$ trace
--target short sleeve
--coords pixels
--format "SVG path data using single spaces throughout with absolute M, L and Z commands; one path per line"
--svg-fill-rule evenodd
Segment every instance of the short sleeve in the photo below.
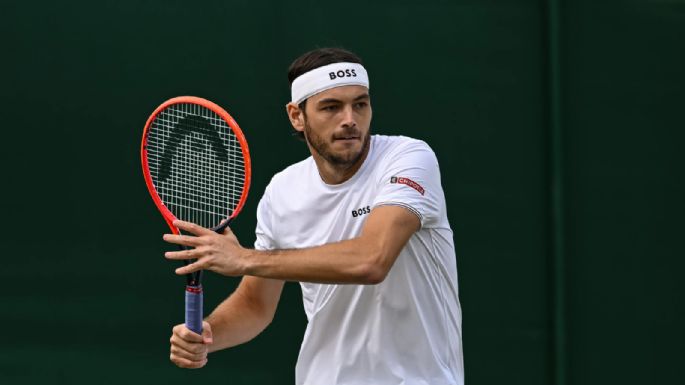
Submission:
M 444 194 L 441 186 L 439 166 L 435 154 L 426 143 L 418 140 L 413 140 L 408 143 L 404 143 L 389 154 L 384 160 L 380 171 L 379 188 L 373 206 L 390 205 L 402 206 L 413 212 L 419 217 L 422 227 L 439 227 L 445 214 Z
M 271 250 L 276 248 L 274 238 L 272 214 L 270 194 L 270 186 L 267 186 L 266 190 L 259 203 L 257 209 L 257 224 L 255 232 L 256 238 L 254 245 L 254 248 L 258 250 Z

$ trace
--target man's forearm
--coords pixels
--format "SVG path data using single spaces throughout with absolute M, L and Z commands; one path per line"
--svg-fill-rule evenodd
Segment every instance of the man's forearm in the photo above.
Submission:
M 381 282 L 387 272 L 381 257 L 381 250 L 377 247 L 375 242 L 365 242 L 360 238 L 348 240 L 309 248 L 277 250 L 246 250 L 245 262 L 246 260 L 245 274 L 250 275 L 278 279 L 296 281 L 326 283 L 362 284 L 373 284 Z
M 256 304 L 244 295 L 238 289 L 228 298 L 217 307 L 205 320 L 211 324 L 213 335 L 213 342 L 209 349 L 210 352 L 221 350 L 247 342 L 254 338 L 266 328 L 270 323 L 273 317 L 273 313 Z

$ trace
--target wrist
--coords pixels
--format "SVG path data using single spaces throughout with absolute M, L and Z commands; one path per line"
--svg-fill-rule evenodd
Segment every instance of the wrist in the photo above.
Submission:
M 241 275 L 255 275 L 257 270 L 256 265 L 257 258 L 256 257 L 257 250 L 244 248 L 241 253 L 242 269 Z

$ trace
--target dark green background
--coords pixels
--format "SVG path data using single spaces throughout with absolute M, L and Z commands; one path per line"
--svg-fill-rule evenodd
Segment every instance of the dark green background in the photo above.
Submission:
M 250 344 L 211 355 L 209 366 L 199 371 L 180 370 L 167 361 L 170 326 L 182 321 L 183 281 L 163 257 L 165 226 L 148 195 L 139 167 L 139 140 L 146 117 L 160 102 L 177 95 L 201 95 L 227 108 L 241 124 L 251 145 L 254 179 L 248 205 L 233 227 L 244 245 L 254 242 L 255 206 L 272 174 L 307 155 L 306 147 L 292 138 L 283 108 L 289 97 L 285 68 L 298 55 L 317 46 L 344 46 L 362 56 L 371 75 L 375 133 L 407 135 L 427 140 L 439 157 L 458 256 L 466 375 L 468 384 L 683 384 L 685 363 L 684 204 L 685 0 L 570 1 L 516 1 L 510 0 L 325 2 L 231 1 L 192 2 L 151 0 L 134 1 L 1 2 L 0 15 L 2 98 L 2 229 L 5 236 L 0 301 L 0 384 L 184 384 L 191 380 L 209 384 L 291 384 L 305 321 L 298 285 L 288 283 L 273 325 Z M 208 275 L 206 307 L 212 308 L 235 287 L 237 280 Z

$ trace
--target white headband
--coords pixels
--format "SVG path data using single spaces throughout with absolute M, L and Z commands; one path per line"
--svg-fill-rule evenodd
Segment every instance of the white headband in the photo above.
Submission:
M 344 62 L 330 64 L 314 69 L 301 75 L 294 80 L 291 86 L 292 103 L 299 104 L 306 99 L 323 91 L 337 87 L 351 85 L 360 85 L 369 88 L 369 82 L 368 75 L 365 69 L 361 64 Z

